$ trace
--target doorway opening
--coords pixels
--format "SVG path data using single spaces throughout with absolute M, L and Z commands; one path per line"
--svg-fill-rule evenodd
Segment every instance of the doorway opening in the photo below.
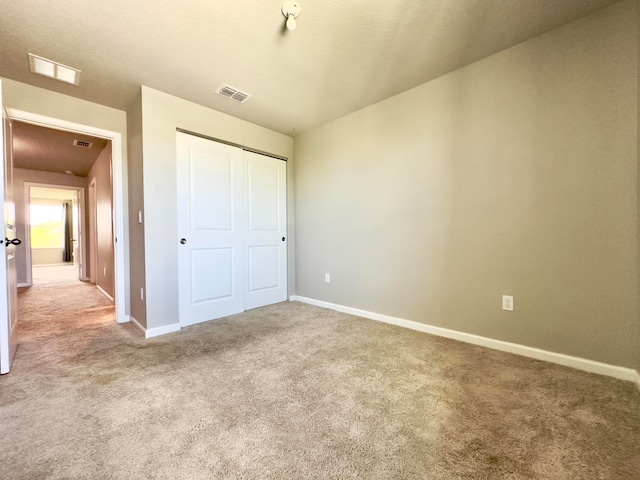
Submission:
M 56 281 L 56 272 L 63 281 L 75 270 L 74 279 L 78 281 L 90 281 L 113 303 L 115 296 L 114 258 L 111 156 L 111 141 L 75 132 L 67 132 L 22 122 L 13 121 L 13 174 L 16 208 L 16 225 L 24 241 L 24 247 L 16 253 L 18 286 L 30 286 L 43 279 L 49 282 Z M 86 190 L 91 191 L 89 209 L 85 204 Z M 94 243 L 88 239 L 98 239 Z
M 77 164 L 64 166 L 60 161 L 56 161 L 54 172 L 58 180 L 65 180 L 54 182 L 40 179 L 29 179 L 34 183 L 44 183 L 56 186 L 77 187 L 83 192 L 84 200 L 79 202 L 84 211 L 78 223 L 86 234 L 81 234 L 82 239 L 77 258 L 82 259 L 79 269 L 79 279 L 95 282 L 99 290 L 115 304 L 115 320 L 120 323 L 129 321 L 126 305 L 127 300 L 126 291 L 127 278 L 125 252 L 127 245 L 125 230 L 122 141 L 120 133 L 27 112 L 9 109 L 9 113 L 14 125 L 26 125 L 33 128 L 39 128 L 56 137 L 67 135 L 73 136 L 72 143 L 77 153 L 90 145 L 97 146 L 104 154 L 99 171 L 81 170 Z M 95 195 L 95 216 L 90 216 L 87 197 L 91 191 L 89 186 L 92 182 Z M 105 240 L 102 244 L 98 243 L 92 251 L 91 242 L 90 221 L 94 221 L 93 238 Z M 27 146 L 42 135 L 31 135 L 24 139 Z M 23 140 L 18 139 L 14 144 L 14 161 Z M 69 143 L 64 141 L 64 148 L 68 147 Z M 13 173 L 21 173 L 17 167 Z M 92 269 L 91 258 L 95 259 Z M 67 158 L 63 155 L 57 158 Z M 20 207 L 16 201 L 16 208 Z M 54 153 L 49 149 L 49 154 Z
M 86 270 L 89 264 L 84 261 L 86 249 L 84 234 L 84 189 L 75 187 L 66 187 L 25 182 L 24 198 L 28 201 L 25 205 L 25 229 L 24 242 L 26 258 L 26 285 L 33 285 L 86 280 Z

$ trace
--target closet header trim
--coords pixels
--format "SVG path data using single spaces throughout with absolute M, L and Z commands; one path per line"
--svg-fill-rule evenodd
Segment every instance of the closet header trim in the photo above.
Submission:
M 220 143 L 239 148 L 243 150 L 255 153 L 273 158 L 287 162 L 288 158 L 286 157 L 274 154 L 245 146 L 221 139 L 191 131 L 179 128 L 176 128 L 176 131 L 182 133 L 202 138 Z

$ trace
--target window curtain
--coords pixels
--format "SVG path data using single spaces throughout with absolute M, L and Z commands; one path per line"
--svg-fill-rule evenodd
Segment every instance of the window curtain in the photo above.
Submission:
M 73 259 L 73 248 L 72 225 L 72 207 L 70 202 L 64 202 L 63 205 L 64 233 L 63 262 L 71 262 Z

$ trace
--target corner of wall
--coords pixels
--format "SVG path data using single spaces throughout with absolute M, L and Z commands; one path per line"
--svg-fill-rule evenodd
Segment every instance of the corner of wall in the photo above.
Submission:
M 146 328 L 147 324 L 146 311 L 145 251 L 144 236 L 144 206 L 142 124 L 142 92 L 139 93 L 127 112 L 128 165 L 129 225 L 130 288 L 131 310 L 131 315 L 141 327 Z

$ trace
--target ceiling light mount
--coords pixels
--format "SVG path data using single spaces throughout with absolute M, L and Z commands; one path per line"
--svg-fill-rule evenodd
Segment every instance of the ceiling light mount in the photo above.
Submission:
M 296 18 L 300 15 L 301 8 L 298 2 L 292 1 L 286 1 L 282 7 L 282 14 L 287 18 L 286 23 L 286 28 L 289 30 L 294 30 L 296 27 Z

